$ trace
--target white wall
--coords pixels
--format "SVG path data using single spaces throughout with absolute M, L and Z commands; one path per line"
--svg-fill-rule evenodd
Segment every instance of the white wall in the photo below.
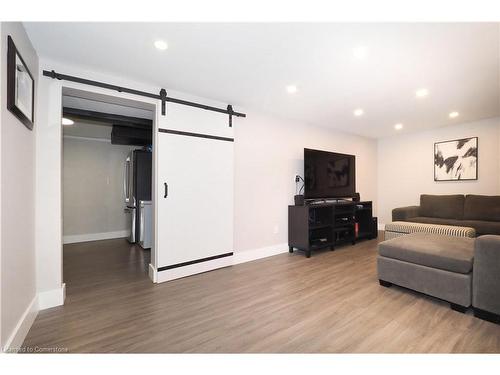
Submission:
M 20 23 L 1 23 L 1 53 L 0 57 L 1 73 L 1 101 L 0 105 L 1 119 L 0 135 L 1 141 L 1 278 L 1 345 L 3 349 L 7 345 L 14 347 L 20 345 L 36 314 L 35 245 L 35 132 L 28 129 L 6 108 L 7 35 L 11 35 L 17 48 L 28 66 L 35 79 L 35 95 L 38 95 L 37 88 L 38 57 Z M 34 127 L 39 125 L 36 117 Z
M 138 147 L 122 145 L 112 145 L 109 141 L 97 140 L 75 137 L 70 138 L 65 135 L 63 143 L 63 235 L 65 243 L 83 240 L 90 240 L 100 238 L 107 235 L 108 238 L 127 236 L 130 231 L 130 223 L 124 210 L 123 183 L 124 161 L 130 151 Z
M 376 161 L 377 149 L 375 140 L 277 118 L 235 106 L 235 110 L 247 112 L 248 118 L 235 118 L 235 240 L 234 249 L 235 253 L 287 243 L 287 206 L 292 203 L 295 190 L 294 176 L 297 172 L 302 173 L 302 156 L 304 147 L 308 147 L 355 154 L 357 158 L 357 186 L 363 200 L 376 200 L 377 165 Z M 40 105 L 40 118 L 42 122 L 36 146 L 41 150 L 37 155 L 37 212 L 37 251 L 39 255 L 38 272 L 39 290 L 49 290 L 61 287 L 61 237 L 61 177 L 60 173 L 61 153 L 61 131 L 58 122 L 60 112 L 55 113 L 53 108 L 60 108 L 61 85 L 83 89 L 87 87 L 41 77 L 41 89 L 45 94 Z M 42 60 L 40 69 L 54 69 L 61 72 L 151 92 L 158 92 L 160 87 L 142 82 L 135 82 L 109 74 L 50 60 Z M 228 104 L 168 90 L 169 95 L 220 107 Z M 157 126 L 168 128 L 168 117 L 159 116 Z M 119 94 L 103 89 L 96 90 L 110 95 Z M 50 100 L 52 109 L 47 110 Z M 50 208 L 50 213 L 41 215 Z
M 326 128 L 312 126 L 261 114 L 251 110 L 246 110 L 247 118 L 236 120 L 235 125 L 235 252 L 240 252 L 287 243 L 287 225 L 288 205 L 293 204 L 293 197 L 295 193 L 295 174 L 303 175 L 303 148 L 310 148 L 356 155 L 356 186 L 362 200 L 377 200 L 377 144 L 376 140 L 348 134 Z
M 378 201 L 379 223 L 386 223 L 391 221 L 391 212 L 393 208 L 409 205 L 419 204 L 420 194 L 475 194 L 496 195 L 500 194 L 500 118 L 496 118 L 468 123 L 449 126 L 418 133 L 404 134 L 388 138 L 380 139 L 378 143 Z M 435 142 L 478 136 L 478 181 L 440 182 L 434 182 L 434 156 L 433 151 Z

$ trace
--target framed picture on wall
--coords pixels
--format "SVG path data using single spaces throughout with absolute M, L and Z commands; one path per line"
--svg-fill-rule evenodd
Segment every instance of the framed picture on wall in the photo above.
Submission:
M 448 141 L 438 142 L 434 144 L 434 181 L 453 181 L 474 180 L 478 180 L 478 137 L 473 137 Z
M 26 64 L 16 47 L 11 37 L 8 35 L 7 70 L 7 109 L 15 115 L 28 129 L 32 130 L 34 121 L 34 101 L 35 85 L 33 77 Z

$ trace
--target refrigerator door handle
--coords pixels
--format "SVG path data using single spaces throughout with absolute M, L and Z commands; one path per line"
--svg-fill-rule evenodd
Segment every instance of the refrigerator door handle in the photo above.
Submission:
M 144 203 L 143 205 L 141 200 L 140 209 L 140 214 L 139 233 L 139 242 L 142 246 L 143 245 L 144 239 L 144 219 L 145 221 L 144 212 Z
M 167 198 L 168 194 L 168 185 L 165 181 L 164 183 L 164 198 Z
M 137 241 L 136 236 L 136 224 L 137 226 L 136 219 L 136 214 L 135 210 L 137 209 L 133 208 L 135 209 L 131 209 L 131 216 L 132 214 L 131 221 L 131 234 L 129 242 L 134 243 Z
M 125 199 L 125 203 L 130 203 L 128 188 L 129 178 L 129 158 L 127 158 L 124 164 L 124 171 L 123 184 L 123 188 Z

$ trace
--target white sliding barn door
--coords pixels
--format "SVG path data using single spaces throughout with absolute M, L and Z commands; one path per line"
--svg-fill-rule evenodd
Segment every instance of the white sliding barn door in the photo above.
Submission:
M 160 128 L 157 137 L 157 202 L 158 208 L 157 219 L 157 273 L 157 281 L 164 281 L 201 272 L 231 264 L 233 248 L 233 129 L 228 126 L 228 115 L 171 103 L 167 103 L 167 114 L 165 128 Z

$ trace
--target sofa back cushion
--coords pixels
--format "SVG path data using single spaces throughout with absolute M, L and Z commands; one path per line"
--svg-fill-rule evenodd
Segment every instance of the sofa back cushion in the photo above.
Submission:
M 419 216 L 449 219 L 462 220 L 464 216 L 464 205 L 465 199 L 464 195 L 429 195 L 423 194 L 420 198 L 420 207 Z
M 500 221 L 500 196 L 469 195 L 467 195 L 465 199 L 464 212 L 464 219 L 469 220 L 499 221 Z

